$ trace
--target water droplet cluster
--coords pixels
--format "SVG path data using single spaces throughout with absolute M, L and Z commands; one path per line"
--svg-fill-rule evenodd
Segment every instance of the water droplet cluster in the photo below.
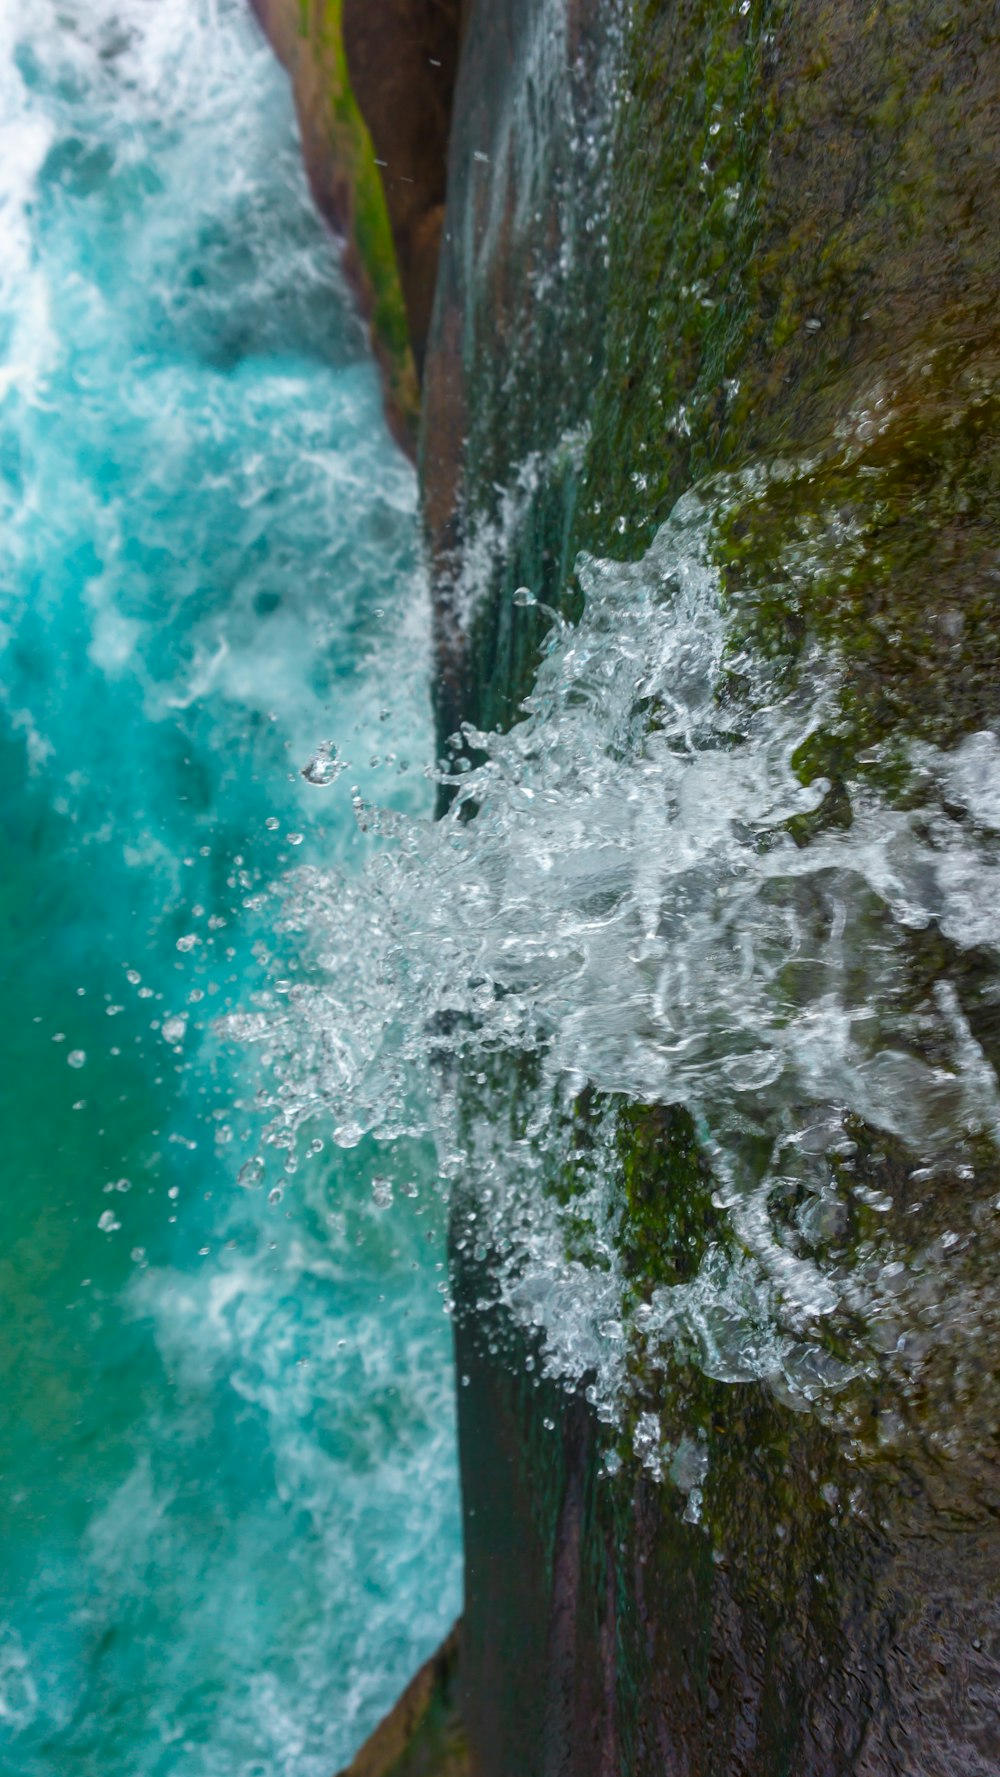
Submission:
M 808 647 L 791 678 L 765 659 L 736 654 L 716 548 L 726 502 L 753 498 L 753 473 L 686 495 L 640 562 L 579 561 L 586 608 L 576 627 L 555 618 L 523 717 L 506 735 L 465 729 L 443 778 L 454 798 L 437 825 L 357 804 L 359 822 L 384 842 L 360 881 L 305 866 L 287 879 L 284 928 L 299 935 L 305 965 L 291 989 L 229 1025 L 275 1057 L 270 1140 L 293 1151 L 306 1124 L 328 1116 L 336 1143 L 434 1132 L 444 1176 L 461 1182 L 460 1245 L 489 1262 L 510 1310 L 540 1334 L 546 1368 L 587 1389 L 600 1416 L 615 1423 L 634 1354 L 680 1345 L 710 1375 L 730 1381 L 763 1378 L 796 1405 L 827 1400 L 885 1355 L 888 1299 L 895 1351 L 916 1319 L 926 1267 L 901 1260 L 888 1230 L 892 1198 L 869 1179 L 858 1157 L 858 1128 L 882 1136 L 917 1167 L 967 1166 L 975 1145 L 1000 1141 L 1000 1092 L 954 986 L 944 975 L 914 994 L 911 940 L 932 927 L 959 953 L 999 952 L 1000 739 L 975 733 L 951 753 L 913 746 L 905 792 L 890 803 L 861 770 L 846 783 L 851 820 L 823 825 L 824 778 L 805 782 L 794 761 L 818 726 L 837 722 L 838 664 L 831 652 Z M 706 1243 L 691 1276 L 636 1303 L 620 1250 L 625 1183 L 616 1120 L 620 1104 L 685 1106 L 714 1185 L 713 1206 L 725 1234 Z M 566 1143 L 584 1097 L 604 1105 L 578 1149 Z M 571 1195 L 551 1188 L 571 1156 Z M 940 1316 L 934 1338 L 952 1336 L 961 1319 Z M 696 1462 L 687 1498 L 698 1515 Z

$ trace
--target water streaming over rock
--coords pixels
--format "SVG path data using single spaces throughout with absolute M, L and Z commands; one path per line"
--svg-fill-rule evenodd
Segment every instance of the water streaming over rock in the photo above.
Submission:
M 239 1035 L 280 1050 L 270 1139 L 290 1144 L 321 1110 L 346 1148 L 368 1133 L 436 1132 L 444 1170 L 462 1182 L 458 1238 L 492 1250 L 507 1302 L 542 1334 L 549 1369 L 588 1389 L 603 1418 L 622 1424 L 636 1354 L 681 1345 L 709 1375 L 731 1381 L 765 1378 L 792 1404 L 826 1403 L 896 1344 L 923 1307 L 928 1273 L 942 1304 L 934 1339 L 959 1341 L 976 1296 L 960 1260 L 935 1238 L 906 1266 L 878 1219 L 893 1203 L 872 1188 L 857 1161 L 859 1127 L 897 1144 L 916 1180 L 944 1165 L 972 1181 L 976 1148 L 1000 1136 L 997 1078 L 946 973 L 915 991 L 912 939 L 933 929 L 963 957 L 996 952 L 997 736 L 977 732 L 950 752 L 910 745 L 890 796 L 878 776 L 892 749 L 856 768 L 830 821 L 830 781 L 804 769 L 812 736 L 836 726 L 841 679 L 835 647 L 806 644 L 795 664 L 740 645 L 739 611 L 720 567 L 724 529 L 732 514 L 812 470 L 809 461 L 760 465 L 686 495 L 640 562 L 579 561 L 584 612 L 576 626 L 554 617 L 533 691 L 511 732 L 455 735 L 450 814 L 437 826 L 354 799 L 358 823 L 384 842 L 360 883 L 305 868 L 289 878 L 285 922 L 306 937 L 307 968 L 277 1010 L 272 994 L 232 1022 Z M 685 1105 L 710 1179 L 716 1229 L 687 1278 L 637 1303 L 630 1293 L 621 1235 L 626 1190 L 615 1127 L 619 1105 Z M 852 1201 L 874 1210 L 875 1229 L 862 1243 L 846 1233 Z M 606 1109 L 587 1118 L 580 1108 L 597 1092 Z

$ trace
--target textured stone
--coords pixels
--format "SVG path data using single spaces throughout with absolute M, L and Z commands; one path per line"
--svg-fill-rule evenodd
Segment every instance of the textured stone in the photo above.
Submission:
M 445 159 L 459 24 L 457 0 L 252 0 L 254 9 L 292 80 L 307 169 L 318 206 L 344 242 L 344 265 L 364 314 L 371 323 L 373 344 L 383 376 L 389 418 L 402 445 L 413 453 L 419 405 L 418 381 L 432 301 L 443 212 Z
M 945 748 L 998 716 L 1000 493 L 997 360 L 1000 18 L 994 5 L 640 0 L 626 21 L 597 0 L 527 0 L 503 9 L 473 4 L 458 80 L 441 280 L 427 367 L 422 462 L 436 584 L 442 741 L 461 721 L 509 721 L 530 682 L 542 621 L 510 598 L 518 583 L 572 612 L 576 549 L 636 557 L 690 482 L 750 460 L 808 453 L 815 467 L 731 518 L 721 564 L 742 642 L 795 670 L 805 637 L 836 649 L 845 666 L 840 708 L 798 769 L 832 781 L 813 833 L 844 818 L 842 779 L 915 737 Z M 906 1153 L 859 1126 L 859 1162 L 902 1250 L 946 1235 L 970 1255 L 959 1286 L 945 1280 L 924 1324 L 937 1327 L 918 1390 L 904 1388 L 890 1353 L 831 1416 L 796 1413 L 763 1385 L 716 1383 L 680 1361 L 634 1380 L 636 1403 L 658 1413 L 666 1438 L 699 1426 L 710 1458 L 702 1525 L 683 1522 L 683 1495 L 626 1459 L 615 1478 L 597 1479 L 609 1438 L 585 1403 L 527 1373 L 528 1341 L 488 1300 L 491 1269 L 455 1246 L 462 1457 L 468 1576 L 463 1696 L 479 1777 L 689 1773 L 903 1777 L 1000 1772 L 996 1315 L 997 1237 L 980 1212 L 1000 1177 L 993 1145 L 982 1142 L 974 1189 L 946 1166 L 922 1192 L 918 1224 Z M 684 1111 L 623 1111 L 623 1138 L 632 1155 L 627 1235 L 637 1298 L 677 1257 L 676 1203 L 700 1216 Z M 989 967 L 926 935 L 910 949 L 915 997 L 947 981 L 985 1054 L 1000 1062 Z M 859 530 L 865 548 L 798 582 L 764 571 L 836 515 Z M 910 1429 L 898 1447 L 877 1433 L 900 1413 Z
M 509 724 L 531 682 L 545 619 L 510 596 L 519 584 L 572 614 L 577 549 L 637 559 L 681 492 L 708 475 L 778 458 L 805 466 L 729 512 L 718 547 L 735 638 L 794 682 L 806 642 L 836 654 L 842 668 L 837 708 L 795 758 L 801 781 L 828 780 L 822 804 L 792 835 L 802 847 L 850 820 L 847 780 L 903 795 L 902 755 L 916 741 L 946 749 L 1000 717 L 995 641 L 1000 593 L 1000 106 L 1000 13 L 980 0 L 509 0 L 509 4 L 345 0 L 343 23 L 333 1 L 258 0 L 295 75 L 313 183 L 333 220 L 350 233 L 359 183 L 342 177 L 350 152 L 329 153 L 329 97 L 346 93 L 342 48 L 387 175 L 388 211 L 425 392 L 420 445 L 425 519 L 434 584 L 441 746 L 461 721 Z M 635 1367 L 629 1413 L 655 1412 L 667 1441 L 698 1428 L 708 1460 L 701 1523 L 686 1522 L 682 1492 L 644 1470 L 580 1397 L 538 1378 L 538 1349 L 492 1300 L 492 1268 L 461 1235 L 466 1202 L 456 1202 L 453 1260 L 467 1571 L 461 1686 L 475 1777 L 999 1777 L 1000 1763 L 999 1239 L 984 1206 L 1000 1196 L 996 1144 L 982 1136 L 972 1189 L 963 1170 L 943 1165 L 914 1192 L 912 1155 L 855 1119 L 856 1172 L 897 1248 L 912 1259 L 918 1239 L 961 1258 L 925 1277 L 912 1331 L 924 1344 L 916 1383 L 890 1343 L 829 1412 L 803 1413 L 763 1383 L 721 1383 L 676 1353 L 659 1369 Z M 637 1302 L 721 1230 L 709 1174 L 684 1107 L 620 1106 L 623 1258 Z M 946 986 L 984 1058 L 1000 1067 L 1000 1027 L 990 958 L 959 952 L 931 927 L 906 941 L 914 1005 Z M 423 48 L 454 42 L 461 33 L 442 229 L 440 164 L 451 64 L 423 73 Z M 852 1211 L 844 1263 L 873 1251 L 873 1213 Z M 440 259 L 429 335 L 428 300 L 440 231 Z M 785 571 L 808 545 L 810 573 Z
M 470 1770 L 464 1731 L 457 1712 L 459 1633 L 457 1627 L 434 1656 L 420 1669 L 400 1699 L 339 1777 L 469 1777 Z

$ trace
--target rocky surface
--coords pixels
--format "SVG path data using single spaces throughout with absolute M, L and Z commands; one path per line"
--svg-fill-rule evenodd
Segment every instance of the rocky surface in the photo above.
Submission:
M 829 784 L 806 846 L 852 817 L 844 785 L 869 780 L 892 801 L 892 759 L 915 738 L 945 748 L 997 719 L 996 635 L 1000 525 L 995 304 L 1000 258 L 997 110 L 1000 28 L 993 6 L 639 3 L 625 21 L 611 6 L 543 0 L 504 11 L 474 5 L 459 74 L 439 300 L 427 366 L 423 453 L 427 518 L 438 573 L 441 727 L 509 720 L 527 686 L 543 620 L 511 601 L 517 584 L 572 609 L 576 548 L 636 558 L 686 485 L 726 467 L 785 459 L 809 465 L 732 510 L 719 554 L 743 645 L 797 673 L 808 644 L 835 651 L 843 667 L 838 707 L 798 766 Z M 701 1522 L 685 1521 L 685 1492 L 618 1449 L 615 1478 L 599 1478 L 610 1437 L 585 1401 L 527 1373 L 534 1346 L 489 1299 L 490 1268 L 456 1238 L 462 1452 L 468 1567 L 464 1697 L 476 1768 L 486 1777 L 523 1773 L 993 1773 L 1000 1771 L 996 1344 L 991 1328 L 998 1248 L 987 1207 L 1000 1180 L 993 1141 L 978 1139 L 975 1167 L 946 1162 L 920 1184 L 914 1156 L 858 1121 L 851 1137 L 887 1239 L 926 1293 L 902 1312 L 886 1351 L 829 1414 L 803 1412 L 766 1384 L 715 1382 L 679 1354 L 636 1374 L 632 1425 L 654 1412 L 666 1449 L 697 1428 L 708 1463 Z M 688 1117 L 653 1107 L 622 1113 L 630 1196 L 623 1230 L 638 1304 L 721 1234 Z M 953 988 L 985 1054 L 997 1059 L 991 970 L 982 957 L 958 956 L 932 927 L 911 942 L 912 996 Z M 839 1263 L 870 1264 L 872 1223 L 858 1210 Z M 940 1240 L 970 1256 L 953 1272 Z M 861 547 L 826 547 L 849 529 Z
M 428 145 L 420 189 L 392 211 L 424 395 L 420 445 L 425 517 L 435 588 L 438 716 L 443 747 L 461 722 L 510 724 L 531 681 L 547 619 L 513 590 L 577 613 L 576 551 L 638 561 L 684 489 L 699 482 L 719 507 L 713 545 L 732 628 L 732 706 L 748 696 L 743 663 L 769 663 L 777 685 L 807 687 L 810 661 L 836 662 L 837 693 L 792 760 L 800 784 L 820 786 L 812 813 L 788 829 L 803 853 L 850 829 L 867 797 L 920 825 L 919 747 L 945 758 L 1000 717 L 995 647 L 1000 589 L 1000 443 L 996 301 L 1000 268 L 1000 18 L 985 0 L 726 0 L 467 0 L 455 81 L 443 230 L 439 152 L 447 111 L 418 76 L 408 117 L 401 69 L 379 75 L 378 34 L 343 30 L 370 131 L 391 162 Z M 545 1327 L 528 1334 L 497 1298 L 495 1256 L 468 1233 L 475 1180 L 457 1198 L 452 1246 L 468 1576 L 460 1689 L 476 1777 L 660 1777 L 666 1772 L 755 1777 L 943 1777 L 1000 1774 L 1000 1540 L 998 1536 L 997 1133 L 987 1118 L 936 1144 L 933 1164 L 851 1104 L 825 1106 L 839 1128 L 825 1160 L 839 1215 L 805 1237 L 809 1192 L 793 1179 L 773 1210 L 774 1249 L 881 1292 L 879 1314 L 823 1318 L 810 1332 L 815 1362 L 852 1370 L 835 1397 L 806 1398 L 775 1375 L 725 1381 L 684 1344 L 655 1351 L 639 1332 L 639 1311 L 717 1253 L 741 1257 L 712 1162 L 689 1107 L 616 1103 L 623 1180 L 617 1240 L 629 1285 L 627 1392 L 617 1419 L 601 1420 L 586 1391 L 545 1377 Z M 949 1076 L 940 1009 L 963 1031 L 972 1070 L 1000 1064 L 995 958 L 931 920 L 910 923 L 898 944 L 906 1006 L 878 1007 L 893 1045 L 939 1084 Z M 455 12 L 400 3 L 385 14 L 423 45 L 429 16 L 455 44 Z M 748 1155 L 772 1140 L 763 1111 L 748 1103 L 742 1134 Z M 699 1456 L 699 1505 L 675 1458 L 694 1439 Z M 803 1103 L 793 1138 L 808 1155 L 818 1107 Z M 426 299 L 440 230 L 440 258 L 429 334 Z M 975 826 L 964 804 L 943 816 Z
M 448 140 L 459 44 L 460 0 L 348 0 L 343 9 L 344 46 L 352 89 L 370 129 L 384 187 L 406 309 L 410 340 L 419 376 L 422 372 L 431 317 L 444 212 Z
M 391 1712 L 386 1716 L 346 1770 L 338 1777 L 469 1777 L 470 1771 L 465 1732 L 457 1710 L 459 1635 L 457 1627 L 436 1654 L 421 1668 Z
M 382 371 L 390 422 L 404 449 L 414 451 L 419 407 L 419 382 L 432 303 L 444 203 L 445 160 L 458 42 L 459 0 L 252 0 L 253 8 L 292 80 L 307 168 L 317 204 L 345 244 L 345 267 L 371 328 L 373 344 Z

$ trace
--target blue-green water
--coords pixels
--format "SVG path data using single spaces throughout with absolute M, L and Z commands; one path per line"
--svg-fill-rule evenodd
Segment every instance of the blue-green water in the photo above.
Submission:
M 0 939 L 3 975 L 0 1297 L 0 1769 L 6 1777 L 330 1777 L 448 1627 L 459 1606 L 459 1541 L 449 1325 L 442 1311 L 443 1219 L 428 1149 L 325 1145 L 289 1175 L 273 1150 L 260 1184 L 237 1183 L 264 1123 L 250 1058 L 217 1035 L 218 1015 L 248 1007 L 280 945 L 278 882 L 291 864 L 362 861 L 348 788 L 415 811 L 427 809 L 426 611 L 416 552 L 414 477 L 387 437 L 366 343 L 303 185 L 286 84 L 241 8 L 195 0 L 7 0 L 0 13 Z M 324 740 L 337 739 L 352 768 L 326 789 L 305 784 L 297 769 Z

